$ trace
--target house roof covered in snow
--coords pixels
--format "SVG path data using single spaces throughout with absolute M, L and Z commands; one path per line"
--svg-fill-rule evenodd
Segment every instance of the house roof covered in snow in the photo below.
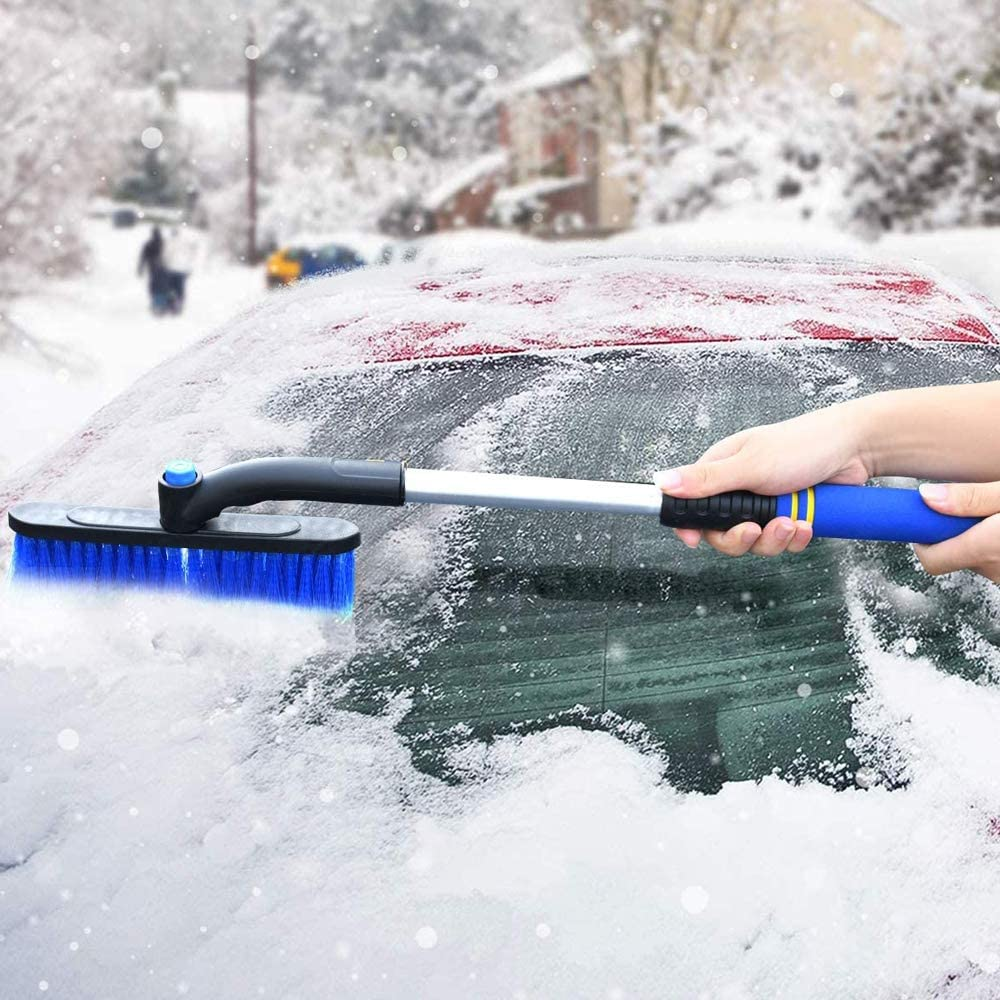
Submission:
M 510 207 L 560 191 L 570 189 L 586 182 L 586 178 L 581 175 L 574 175 L 569 177 L 545 177 L 503 189 L 497 192 L 493 199 L 494 207 Z
M 513 83 L 505 92 L 507 96 L 543 90 L 565 85 L 584 79 L 590 75 L 594 66 L 593 56 L 588 46 L 580 46 L 568 50 Z
M 425 195 L 422 200 L 423 207 L 432 211 L 440 209 L 453 197 L 463 190 L 473 185 L 478 181 L 505 169 L 508 162 L 507 150 L 498 150 L 484 154 L 448 176 Z
M 942 13 L 943 6 L 941 0 L 863 0 L 865 5 L 889 20 L 904 27 L 912 27 L 925 28 Z

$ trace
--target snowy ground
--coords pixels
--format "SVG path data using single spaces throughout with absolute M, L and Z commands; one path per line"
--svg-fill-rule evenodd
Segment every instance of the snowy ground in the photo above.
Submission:
M 662 778 L 662 762 L 604 734 L 569 728 L 463 748 L 455 762 L 469 779 L 451 786 L 417 772 L 393 728 L 393 710 L 380 719 L 339 711 L 324 725 L 306 725 L 312 690 L 287 699 L 289 674 L 315 651 L 351 637 L 332 634 L 311 617 L 278 609 L 244 610 L 137 596 L 117 601 L 26 597 L 0 602 L 0 995 L 6 998 L 232 998 L 414 997 L 555 1000 L 696 997 L 717 1000 L 958 998 L 984 1000 L 1000 996 L 1000 770 L 997 747 L 1000 718 L 996 649 L 984 639 L 972 650 L 984 660 L 980 684 L 943 674 L 917 645 L 882 648 L 856 596 L 844 611 L 867 669 L 867 687 L 857 707 L 857 729 L 874 745 L 905 756 L 911 781 L 905 789 L 836 791 L 815 784 L 731 783 L 717 796 L 681 795 Z M 260 293 L 259 273 L 218 268 L 219 296 L 193 285 L 192 315 L 180 321 L 150 319 L 131 269 L 138 234 L 97 231 L 99 269 L 92 281 L 60 285 L 58 296 L 21 303 L 17 318 L 94 368 L 61 380 L 25 355 L 15 372 L 30 373 L 13 442 L 103 402 L 102 396 Z M 960 233 L 885 242 L 878 253 L 921 256 L 996 293 L 995 233 Z M 668 251 L 718 248 L 721 236 L 707 228 L 678 227 L 621 237 L 614 245 Z M 771 231 L 767 241 L 752 233 L 746 243 L 771 251 L 812 241 L 808 233 Z M 986 585 L 970 584 L 968 598 L 978 606 L 996 597 Z M 845 237 L 828 237 L 821 252 L 856 249 Z M 894 595 L 919 615 L 921 596 Z M 105 288 L 97 310 L 86 290 Z M 117 352 L 101 361 L 97 343 Z
M 116 230 L 105 220 L 90 220 L 86 230 L 93 254 L 89 273 L 69 281 L 59 281 L 15 303 L 11 317 L 26 333 L 11 350 L 0 353 L 0 476 L 61 443 L 93 412 L 155 364 L 211 331 L 218 324 L 265 294 L 262 269 L 232 265 L 209 257 L 189 281 L 187 310 L 181 317 L 154 317 L 149 310 L 145 281 L 135 276 L 138 252 L 149 231 L 144 227 Z

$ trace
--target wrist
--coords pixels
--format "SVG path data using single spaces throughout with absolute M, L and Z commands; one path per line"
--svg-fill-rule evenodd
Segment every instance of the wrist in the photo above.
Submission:
M 880 393 L 841 404 L 842 412 L 840 416 L 846 435 L 849 451 L 849 458 L 858 461 L 870 478 L 884 474 L 887 440 L 883 399 L 884 394 Z

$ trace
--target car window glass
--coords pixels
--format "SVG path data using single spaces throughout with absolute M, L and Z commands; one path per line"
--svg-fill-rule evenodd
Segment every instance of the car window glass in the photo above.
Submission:
M 658 747 L 680 787 L 711 791 L 727 779 L 812 775 L 842 785 L 853 780 L 852 701 L 865 676 L 846 609 L 850 604 L 867 610 L 887 643 L 918 642 L 947 669 L 973 676 L 986 668 L 962 654 L 973 636 L 989 644 L 996 637 L 987 612 L 919 573 L 908 548 L 822 541 L 800 558 L 728 560 L 714 552 L 684 550 L 653 518 L 419 507 L 390 510 L 348 509 L 365 537 L 359 560 L 358 653 L 344 672 L 328 677 L 327 702 L 373 712 L 404 695 L 411 703 L 400 724 L 428 768 L 447 772 L 449 748 L 471 736 L 565 722 L 607 728 Z M 656 469 L 692 458 L 717 439 L 744 427 L 878 389 L 982 377 L 984 359 L 978 350 L 894 347 L 891 356 L 875 344 L 754 352 L 684 348 L 433 363 L 400 369 L 317 375 L 274 396 L 271 415 L 312 416 L 316 429 L 309 449 L 315 454 L 402 457 L 416 467 L 450 467 L 545 475 L 648 481 Z M 906 609 L 905 594 L 922 604 L 919 616 Z

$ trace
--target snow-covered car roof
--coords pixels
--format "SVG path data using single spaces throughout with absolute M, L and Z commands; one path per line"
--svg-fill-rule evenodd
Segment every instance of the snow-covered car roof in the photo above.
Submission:
M 147 463 L 146 481 L 165 455 L 198 454 L 209 464 L 232 457 L 232 435 L 221 427 L 238 426 L 249 449 L 259 452 L 288 443 L 276 440 L 269 422 L 260 418 L 259 403 L 275 384 L 299 374 L 403 361 L 594 349 L 635 345 L 725 344 L 765 350 L 770 342 L 905 341 L 995 343 L 1000 335 L 1000 310 L 984 297 L 929 270 L 845 259 L 701 258 L 609 253 L 599 246 L 568 249 L 525 243 L 511 252 L 473 259 L 469 267 L 456 267 L 450 254 L 441 268 L 378 268 L 315 281 L 273 298 L 211 333 L 203 341 L 153 371 L 99 414 L 49 462 L 43 477 L 74 479 L 70 473 L 83 456 L 114 448 L 128 465 Z M 0 487 L 0 510 L 20 496 L 26 480 L 24 474 Z M 121 456 L 128 428 L 135 429 L 135 455 Z

